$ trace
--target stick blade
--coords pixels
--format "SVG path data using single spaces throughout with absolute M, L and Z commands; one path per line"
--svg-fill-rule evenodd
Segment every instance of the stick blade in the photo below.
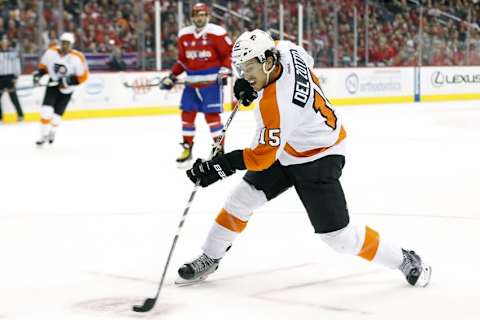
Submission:
M 143 305 L 136 305 L 132 307 L 133 311 L 141 313 L 150 311 L 154 306 L 156 302 L 156 299 L 151 298 L 147 298 L 144 302 Z

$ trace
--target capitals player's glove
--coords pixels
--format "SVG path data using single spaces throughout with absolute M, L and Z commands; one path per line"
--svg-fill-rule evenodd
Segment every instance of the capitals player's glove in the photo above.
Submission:
M 161 90 L 168 90 L 172 89 L 177 81 L 176 75 L 170 74 L 169 75 L 161 79 L 160 84 L 160 86 L 159 86 Z
M 228 77 L 232 76 L 232 70 L 226 67 L 221 67 L 218 72 L 218 75 L 219 83 L 223 85 L 223 86 L 227 85 L 228 79 Z
M 198 179 L 200 186 L 205 187 L 210 185 L 235 173 L 235 170 L 233 169 L 225 156 L 217 156 L 210 160 L 206 161 L 201 159 L 197 159 L 192 168 L 187 170 L 186 174 L 193 183 L 196 183 Z
M 251 104 L 258 96 L 257 92 L 254 89 L 246 79 L 240 78 L 241 79 L 237 79 L 234 85 L 234 94 L 237 100 L 241 100 L 241 103 L 245 106 L 247 106 Z

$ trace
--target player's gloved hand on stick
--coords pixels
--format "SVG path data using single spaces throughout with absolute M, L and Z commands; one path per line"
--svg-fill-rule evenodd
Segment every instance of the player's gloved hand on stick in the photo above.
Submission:
M 228 79 L 232 74 L 232 70 L 226 67 L 221 67 L 218 72 L 218 77 L 219 81 L 223 86 L 227 85 Z
M 237 79 L 234 85 L 234 94 L 237 100 L 241 100 L 242 105 L 247 106 L 251 104 L 258 96 L 258 94 L 250 84 L 248 81 L 242 78 L 238 78 L 240 79 Z
M 160 84 L 160 86 L 159 86 L 161 90 L 168 90 L 172 89 L 175 85 L 177 81 L 176 75 L 170 74 L 169 75 L 161 79 Z
M 206 187 L 210 185 L 235 173 L 235 169 L 232 168 L 229 162 L 226 157 L 222 155 L 223 156 L 217 156 L 210 160 L 206 161 L 201 159 L 197 159 L 191 169 L 187 170 L 186 174 L 193 183 L 196 183 L 198 179 L 201 187 Z
M 69 86 L 74 85 L 78 85 L 79 83 L 78 79 L 76 76 L 72 75 L 71 76 L 67 76 L 59 78 L 59 83 L 62 88 L 66 88 Z
M 33 84 L 35 86 L 37 86 L 39 83 L 40 78 L 42 77 L 42 73 L 41 72 L 37 70 L 38 71 L 36 71 L 32 74 Z

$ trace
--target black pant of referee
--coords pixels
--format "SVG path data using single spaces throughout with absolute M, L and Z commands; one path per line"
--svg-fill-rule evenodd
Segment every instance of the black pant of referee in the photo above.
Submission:
M 0 121 L 4 120 L 3 119 L 3 115 L 1 101 L 4 92 L 8 92 L 8 93 L 17 113 L 17 121 L 23 121 L 24 117 L 24 114 L 21 107 L 17 94 L 15 90 L 15 83 L 16 77 L 12 74 L 7 75 L 0 75 Z

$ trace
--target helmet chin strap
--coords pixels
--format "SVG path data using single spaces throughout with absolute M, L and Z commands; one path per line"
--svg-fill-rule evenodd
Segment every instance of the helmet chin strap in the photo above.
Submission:
M 264 73 L 265 73 L 267 77 L 266 81 L 266 85 L 270 84 L 269 83 L 270 78 L 270 74 L 272 73 L 275 68 L 275 64 L 274 63 L 270 70 L 266 70 L 266 60 L 262 65 L 262 69 Z

